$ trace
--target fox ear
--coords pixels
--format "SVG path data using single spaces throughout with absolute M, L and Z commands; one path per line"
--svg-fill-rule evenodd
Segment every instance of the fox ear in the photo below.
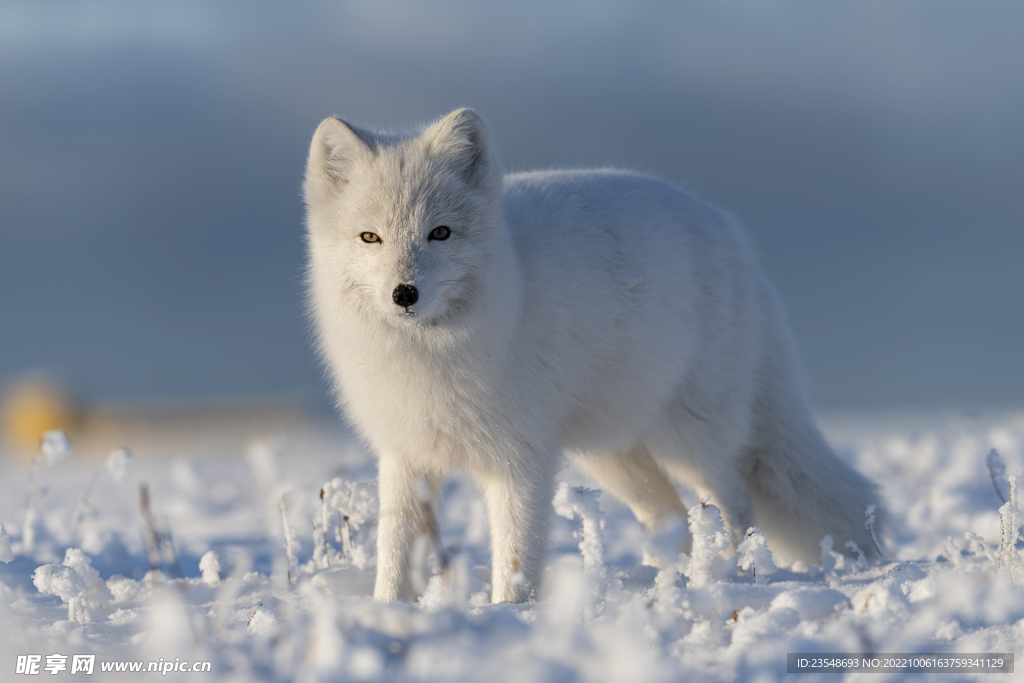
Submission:
M 480 117 L 470 109 L 464 108 L 455 111 L 427 130 L 424 135 L 429 141 L 429 152 L 436 156 L 455 169 L 462 178 L 472 185 L 483 185 L 492 180 L 497 173 L 498 166 L 486 126 Z
M 359 130 L 336 118 L 327 118 L 318 127 L 313 137 L 308 157 L 305 178 L 305 189 L 308 201 L 313 193 L 324 191 L 335 191 L 347 183 L 353 166 L 361 157 L 371 154 L 373 139 L 370 134 Z

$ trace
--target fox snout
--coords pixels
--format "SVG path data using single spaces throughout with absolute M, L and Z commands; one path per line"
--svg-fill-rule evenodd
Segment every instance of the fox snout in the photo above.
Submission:
M 407 309 L 418 301 L 419 296 L 417 288 L 414 285 L 401 283 L 397 285 L 393 291 L 392 295 L 392 299 L 394 303 Z

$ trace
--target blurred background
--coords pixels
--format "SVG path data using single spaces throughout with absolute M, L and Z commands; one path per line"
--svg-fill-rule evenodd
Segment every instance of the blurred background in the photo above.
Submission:
M 355 0 L 349 2 L 6 0 L 0 6 L 0 386 L 4 394 L 0 426 L 9 449 L 34 449 L 40 428 L 63 425 L 103 444 L 154 431 L 218 434 L 221 425 L 270 425 L 332 410 L 303 315 L 303 211 L 299 186 L 309 139 L 320 119 L 333 114 L 367 126 L 403 130 L 462 106 L 473 106 L 487 120 L 508 170 L 563 166 L 615 165 L 659 174 L 738 215 L 786 302 L 816 407 L 855 410 L 1020 407 L 1024 395 L 1024 3 L 875 0 L 831 2 L 541 0 L 518 2 Z

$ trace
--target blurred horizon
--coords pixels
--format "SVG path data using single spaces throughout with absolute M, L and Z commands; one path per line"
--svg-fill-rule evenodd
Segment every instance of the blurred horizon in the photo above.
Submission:
M 737 215 L 788 308 L 814 405 L 826 409 L 1021 407 L 1024 403 L 1024 134 L 1024 5 L 993 0 L 971 3 L 882 0 L 855 3 L 657 2 L 474 3 L 458 0 L 422 4 L 401 0 L 339 2 L 155 3 L 10 0 L 0 6 L 0 380 L 0 390 L 29 374 L 56 378 L 90 401 L 105 403 L 157 398 L 290 394 L 328 409 L 331 399 L 311 347 L 303 306 L 303 212 L 300 185 L 309 139 L 319 121 L 332 114 L 371 128 L 407 130 L 462 106 L 473 106 L 487 122 L 507 170 L 612 165 L 654 173 Z

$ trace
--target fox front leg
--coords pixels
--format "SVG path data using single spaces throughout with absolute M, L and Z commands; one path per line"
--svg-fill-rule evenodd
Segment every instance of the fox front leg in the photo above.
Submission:
M 483 485 L 491 531 L 492 569 L 492 602 L 524 602 L 535 596 L 538 587 L 548 540 L 548 524 L 552 508 L 552 475 L 545 471 L 531 476 L 518 473 L 514 476 L 488 478 Z
M 416 600 L 417 590 L 413 576 L 412 556 L 417 537 L 429 531 L 430 516 L 437 486 L 436 478 L 427 476 L 410 467 L 402 458 L 383 454 L 379 459 L 379 483 L 380 509 L 377 544 L 377 572 L 374 593 L 374 599 L 390 602 Z

